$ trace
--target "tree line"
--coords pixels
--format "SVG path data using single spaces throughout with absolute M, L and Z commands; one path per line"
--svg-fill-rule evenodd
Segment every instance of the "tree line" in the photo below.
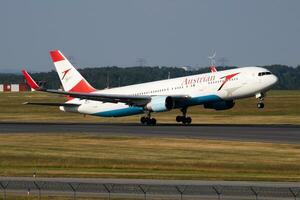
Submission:
M 122 68 L 114 66 L 114 67 L 89 68 L 79 69 L 79 71 L 94 87 L 99 89 L 116 87 L 159 80 L 170 78 L 173 78 L 197 74 L 210 72 L 210 69 L 207 67 L 196 70 L 186 70 L 182 68 L 172 67 L 132 67 Z M 274 87 L 274 89 L 289 90 L 295 90 L 300 89 L 300 65 L 296 67 L 291 67 L 283 65 L 271 65 L 267 66 L 260 66 L 268 69 L 279 78 L 278 82 Z M 33 78 L 43 84 L 44 84 L 44 87 L 55 89 L 60 88 L 61 86 L 58 76 L 56 71 L 47 72 L 33 73 L 31 74 Z M 0 73 L 0 84 L 7 83 L 24 83 L 24 77 L 20 74 L 10 74 Z M 234 68 L 236 67 L 217 67 L 218 71 Z

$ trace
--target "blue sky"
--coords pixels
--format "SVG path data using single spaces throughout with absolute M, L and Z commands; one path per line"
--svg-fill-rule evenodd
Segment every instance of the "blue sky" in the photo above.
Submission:
M 49 56 L 49 50 L 59 49 L 66 55 L 72 57 L 72 61 L 79 67 L 110 66 L 114 65 L 125 66 L 132 66 L 137 65 L 137 58 L 145 58 L 147 65 L 182 66 L 208 66 L 208 56 L 213 50 L 217 50 L 217 57 L 225 57 L 229 60 L 228 64 L 241 66 L 275 64 L 285 64 L 293 66 L 300 64 L 300 11 L 300 1 L 296 0 L 143 0 L 28 0 L 1 0 L 0 5 L 0 55 L 0 72 L 7 71 L 17 71 L 24 68 L 34 71 L 49 71 L 54 69 Z

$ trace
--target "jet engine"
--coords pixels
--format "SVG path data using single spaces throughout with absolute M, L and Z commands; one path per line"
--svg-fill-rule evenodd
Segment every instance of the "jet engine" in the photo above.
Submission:
M 151 99 L 151 100 L 145 107 L 147 110 L 155 112 L 161 112 L 165 111 L 170 110 L 174 107 L 174 102 L 172 98 L 173 97 L 167 96 L 153 96 Z
M 208 109 L 223 110 L 231 109 L 235 104 L 235 101 L 234 103 L 231 99 L 231 101 L 219 101 L 217 102 L 204 104 L 204 108 Z

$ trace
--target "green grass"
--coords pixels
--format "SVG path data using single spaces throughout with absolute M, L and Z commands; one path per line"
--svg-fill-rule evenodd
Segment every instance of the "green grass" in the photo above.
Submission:
M 100 177 L 123 178 L 178 179 L 227 180 L 283 181 L 300 181 L 300 145 L 288 144 L 279 144 L 252 142 L 218 141 L 197 139 L 150 137 L 136 137 L 104 136 L 80 134 L 44 134 L 0 134 L 0 176 L 31 176 L 36 171 L 37 176 L 54 177 Z
M 262 109 L 257 109 L 256 106 L 257 101 L 254 97 L 252 98 L 237 100 L 235 107 L 229 110 L 221 111 L 217 111 L 203 108 L 203 106 L 196 106 L 189 108 L 188 113 L 193 119 L 193 123 L 213 123 L 236 124 L 287 124 L 300 124 L 300 91 L 270 91 L 265 101 L 266 108 Z M 39 102 L 64 102 L 64 97 L 56 95 L 37 92 L 26 92 L 24 93 L 0 93 L 0 121 L 23 121 L 64 122 L 125 122 L 139 122 L 140 116 L 135 116 L 116 118 L 113 119 L 89 116 L 84 117 L 82 114 L 63 113 L 56 107 L 35 106 L 23 105 L 21 104 L 26 101 Z M 173 111 L 162 113 L 157 113 L 152 115 L 157 119 L 159 123 L 174 123 L 176 115 L 180 114 L 179 110 L 171 110 Z
M 226 180 L 290 181 L 300 181 L 300 145 L 251 142 L 223 141 L 177 138 L 147 137 L 136 137 L 102 136 L 79 134 L 47 134 L 42 132 L 38 134 L 0 134 L 0 176 L 31 176 L 35 171 L 38 176 L 57 177 L 100 177 L 133 178 L 189 179 Z M 189 114 L 193 119 L 193 123 L 225 123 L 236 124 L 241 123 L 264 124 L 300 124 L 300 91 L 271 91 L 266 99 L 266 108 L 262 110 L 256 109 L 256 98 L 250 98 L 237 101 L 233 109 L 225 111 L 217 111 L 204 109 L 200 106 L 196 106 L 189 109 Z M 102 118 L 61 112 L 55 107 L 29 106 L 21 105 L 24 101 L 41 102 L 63 102 L 64 98 L 60 96 L 36 92 L 27 92 L 25 93 L 0 93 L 0 121 L 20 121 L 27 122 L 31 121 L 54 122 L 135 122 L 139 121 L 139 116 L 135 116 L 119 118 Z M 178 109 L 170 112 L 153 114 L 161 122 L 174 122 L 175 116 L 179 113 Z

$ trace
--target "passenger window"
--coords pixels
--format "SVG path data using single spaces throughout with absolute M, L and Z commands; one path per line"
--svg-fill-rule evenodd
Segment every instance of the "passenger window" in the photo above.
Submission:
M 269 72 L 262 72 L 258 73 L 258 76 L 271 75 L 273 73 Z

